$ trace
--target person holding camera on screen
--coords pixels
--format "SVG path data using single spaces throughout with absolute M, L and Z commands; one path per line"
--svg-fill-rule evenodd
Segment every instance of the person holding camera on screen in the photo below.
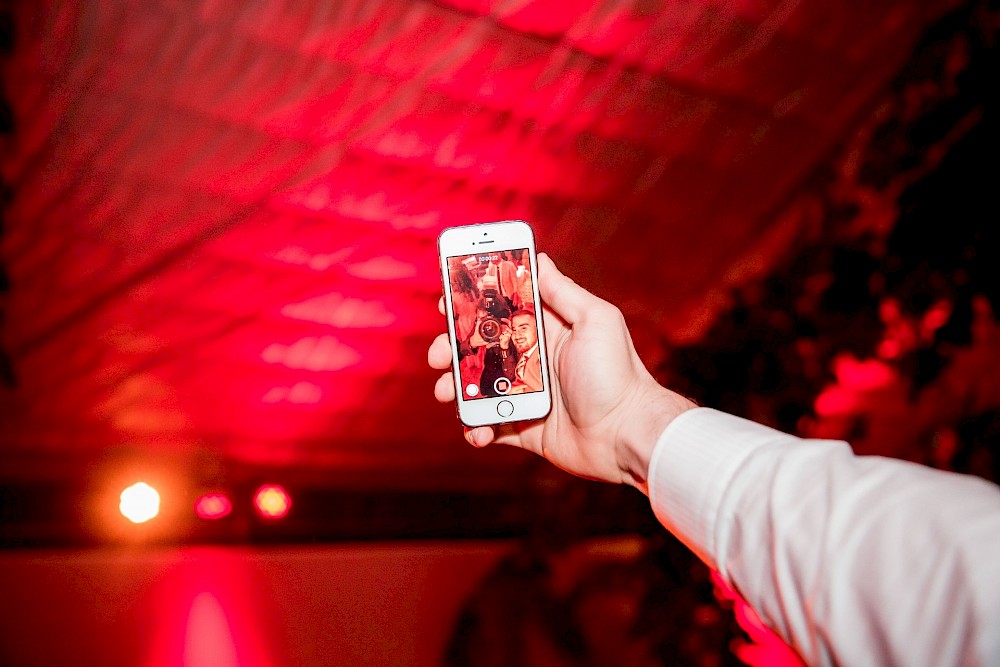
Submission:
M 553 395 L 551 413 L 542 420 L 464 429 L 467 441 L 478 448 L 497 443 L 524 448 L 583 478 L 632 485 L 647 495 L 658 519 L 712 568 L 810 665 L 1000 665 L 1000 488 L 984 480 L 890 459 L 855 455 L 845 442 L 803 439 L 696 404 L 658 384 L 637 356 L 621 311 L 565 277 L 545 254 L 538 254 L 538 273 Z M 432 342 L 427 359 L 435 369 L 448 369 L 452 359 L 447 333 Z M 440 402 L 455 401 L 455 385 L 450 371 L 439 377 L 433 392 Z
M 515 351 L 511 349 L 511 326 L 509 317 L 494 317 L 494 311 L 487 310 L 484 304 L 480 309 L 480 315 L 476 331 L 469 343 L 483 350 L 483 369 L 478 384 L 480 394 L 484 396 L 495 396 L 507 393 L 512 381 L 515 361 Z

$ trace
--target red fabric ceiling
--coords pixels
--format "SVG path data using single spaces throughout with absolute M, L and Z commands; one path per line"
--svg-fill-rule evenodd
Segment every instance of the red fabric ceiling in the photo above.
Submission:
M 205 461 L 308 468 L 340 483 L 483 488 L 531 465 L 519 453 L 465 448 L 453 410 L 433 402 L 425 347 L 444 324 L 435 307 L 440 287 L 434 238 L 444 226 L 504 218 L 532 220 L 539 243 L 579 282 L 622 305 L 646 358 L 655 361 L 660 340 L 693 335 L 710 310 L 705 299 L 765 266 L 801 232 L 779 213 L 798 188 L 843 139 L 904 64 L 922 30 L 955 2 L 643 1 L 457 1 L 255 2 L 216 0 L 105 0 L 83 3 L 45 0 L 15 7 L 15 48 L 2 70 L 15 130 L 3 143 L 2 180 L 14 195 L 6 211 L 2 251 L 13 289 L 5 299 L 4 346 L 14 365 L 17 385 L 2 389 L 0 456 L 6 468 L 29 476 L 71 474 L 78 463 L 140 456 L 203 467 Z

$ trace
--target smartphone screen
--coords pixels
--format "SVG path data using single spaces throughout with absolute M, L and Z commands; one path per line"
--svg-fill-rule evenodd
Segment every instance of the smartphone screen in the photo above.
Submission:
M 453 365 L 459 417 L 468 426 L 541 418 L 548 414 L 552 404 L 548 384 L 548 370 L 536 272 L 537 268 L 532 230 L 525 221 L 505 221 L 449 228 L 443 231 L 439 240 L 448 319 L 453 352 Z
M 544 391 L 539 351 L 537 315 L 534 300 L 534 284 L 528 248 L 513 248 L 448 257 L 448 267 L 453 319 L 460 360 L 459 365 L 463 398 L 469 400 Z

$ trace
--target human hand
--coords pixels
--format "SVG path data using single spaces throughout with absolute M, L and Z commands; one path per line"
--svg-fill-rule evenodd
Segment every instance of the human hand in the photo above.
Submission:
M 508 350 L 510 342 L 512 336 L 512 332 L 508 320 L 503 320 L 504 324 L 498 340 L 501 349 Z
M 524 448 L 545 457 L 557 466 L 581 477 L 619 483 L 629 483 L 645 492 L 649 458 L 658 436 L 672 419 L 695 404 L 657 384 L 636 354 L 622 314 L 615 306 L 593 295 L 562 274 L 546 254 L 538 254 L 538 275 L 549 360 L 553 407 L 546 419 L 465 429 L 466 440 L 479 448 L 494 442 Z M 452 362 L 447 333 L 438 336 L 429 349 L 428 360 L 433 369 L 448 369 Z M 456 400 L 453 373 L 445 372 L 435 384 L 435 397 L 443 403 Z M 444 312 L 443 299 L 438 308 Z

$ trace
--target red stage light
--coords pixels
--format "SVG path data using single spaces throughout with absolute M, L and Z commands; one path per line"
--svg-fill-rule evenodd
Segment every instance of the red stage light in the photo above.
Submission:
M 286 516 L 291 506 L 291 497 L 282 486 L 274 484 L 268 484 L 260 487 L 257 491 L 254 498 L 254 503 L 257 510 L 260 515 L 265 518 L 272 519 L 282 518 Z
M 232 510 L 232 503 L 226 495 L 221 493 L 208 493 L 201 496 L 195 503 L 195 512 L 199 518 L 209 520 L 220 519 L 230 514 Z

